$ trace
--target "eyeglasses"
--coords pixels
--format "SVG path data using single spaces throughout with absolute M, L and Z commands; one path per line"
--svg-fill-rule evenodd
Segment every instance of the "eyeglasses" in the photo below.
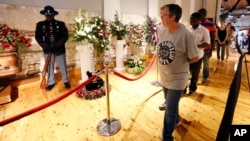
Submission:
M 161 13 L 161 17 L 168 16 L 169 16 L 169 14 Z

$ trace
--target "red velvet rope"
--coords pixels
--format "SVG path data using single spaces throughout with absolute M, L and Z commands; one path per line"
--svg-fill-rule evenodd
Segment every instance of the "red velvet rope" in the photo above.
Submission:
M 155 53 L 154 56 L 153 56 L 149 65 L 146 70 L 144 70 L 141 74 L 134 78 L 130 78 L 118 72 L 114 71 L 114 74 L 126 80 L 133 81 L 137 80 L 145 75 L 149 70 L 151 68 L 156 57 Z
M 62 100 L 67 97 L 71 94 L 84 86 L 92 81 L 96 78 L 97 78 L 98 73 L 97 75 L 94 75 L 87 80 L 83 82 L 74 88 L 73 88 L 70 90 L 64 93 L 60 96 L 48 102 L 36 107 L 19 114 L 14 116 L 1 121 L 0 122 L 0 126 L 2 126 L 14 121 L 15 121 L 25 116 L 32 114 L 48 107 Z
M 0 122 L 0 126 L 3 126 L 7 124 L 17 120 L 21 118 L 37 112 L 50 106 L 62 100 L 70 95 L 76 91 L 92 81 L 96 78 L 97 78 L 98 74 L 96 75 L 94 75 L 87 80 L 83 82 L 74 88 L 64 93 L 60 96 L 48 102 L 38 106 L 26 111 L 21 113 L 14 116 L 1 121 Z M 114 72 L 114 74 L 119 76 L 127 80 L 133 81 L 138 79 L 144 76 L 152 66 L 154 61 L 156 57 L 156 55 L 154 55 L 149 65 L 146 70 L 143 71 L 138 77 L 134 78 L 129 78 L 125 76 L 118 72 Z M 99 74 L 101 73 L 100 71 Z

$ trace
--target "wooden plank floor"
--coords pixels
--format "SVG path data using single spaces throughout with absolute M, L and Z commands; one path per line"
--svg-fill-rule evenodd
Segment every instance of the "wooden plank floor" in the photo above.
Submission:
M 59 102 L 45 109 L 25 117 L 1 127 L 0 132 L 0 140 L 3 141 L 93 141 L 160 141 L 163 122 L 164 112 L 158 110 L 158 106 L 163 102 L 163 93 L 160 87 L 153 86 L 150 82 L 157 81 L 156 66 L 155 63 L 148 73 L 140 79 L 135 81 L 128 81 L 118 77 L 110 72 L 109 77 L 109 81 L 112 87 L 110 94 L 110 116 L 120 120 L 121 124 L 121 130 L 113 136 L 106 137 L 99 135 L 96 128 L 98 123 L 107 117 L 107 103 L 106 96 L 95 100 L 86 100 L 77 98 L 74 93 Z M 184 95 L 181 99 L 180 104 L 181 125 L 176 128 L 174 135 L 176 141 L 211 141 L 215 140 L 220 124 L 227 98 L 235 67 L 237 63 L 239 55 L 236 53 L 231 53 L 229 60 L 224 66 L 218 65 L 215 56 L 215 51 L 210 61 L 210 76 L 209 81 L 206 85 L 202 85 L 199 79 L 197 93 L 192 96 L 188 96 Z M 40 82 L 40 78 L 33 78 L 12 83 L 12 86 L 18 88 L 13 90 L 15 97 L 14 101 L 6 104 L 0 105 L 0 119 L 3 120 L 49 101 L 57 97 L 67 91 L 64 87 L 59 74 L 57 77 L 57 84 L 53 90 L 48 92 L 39 89 Z M 248 88 L 245 63 L 243 63 L 242 81 L 240 93 L 233 121 L 234 124 L 250 124 L 250 95 Z M 69 70 L 70 81 L 73 87 L 77 86 L 80 79 L 80 70 Z M 100 76 L 104 78 L 104 73 Z M 249 55 L 246 59 L 250 60 Z

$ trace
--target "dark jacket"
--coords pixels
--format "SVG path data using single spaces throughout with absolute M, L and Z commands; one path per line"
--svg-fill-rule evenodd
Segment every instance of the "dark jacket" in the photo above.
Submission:
M 68 30 L 66 27 L 64 22 L 55 20 L 49 21 L 51 22 L 44 20 L 46 21 L 41 21 L 37 23 L 35 33 L 35 38 L 39 45 L 43 48 L 43 52 L 46 54 L 48 53 L 52 53 L 58 55 L 65 53 L 65 44 L 68 39 Z

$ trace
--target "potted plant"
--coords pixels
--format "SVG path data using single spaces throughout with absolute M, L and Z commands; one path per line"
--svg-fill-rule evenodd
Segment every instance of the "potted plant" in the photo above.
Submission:
M 140 74 L 145 68 L 144 64 L 143 66 L 143 62 L 140 58 L 139 59 L 137 55 L 133 55 L 135 56 L 131 56 L 125 59 L 125 65 L 128 73 L 135 74 Z
M 80 8 L 77 13 L 77 15 L 73 21 L 73 25 L 74 29 L 70 36 L 72 42 L 80 42 L 81 44 L 76 46 L 76 48 L 79 52 L 80 64 L 81 67 L 82 81 L 86 80 L 87 78 L 85 75 L 86 71 L 89 71 L 94 72 L 95 70 L 104 68 L 103 63 L 103 57 L 104 51 L 108 49 L 107 47 L 109 43 L 109 41 L 108 37 L 110 33 L 109 34 L 108 27 L 108 23 L 104 19 L 97 15 L 96 16 L 88 17 L 88 12 L 83 12 Z

